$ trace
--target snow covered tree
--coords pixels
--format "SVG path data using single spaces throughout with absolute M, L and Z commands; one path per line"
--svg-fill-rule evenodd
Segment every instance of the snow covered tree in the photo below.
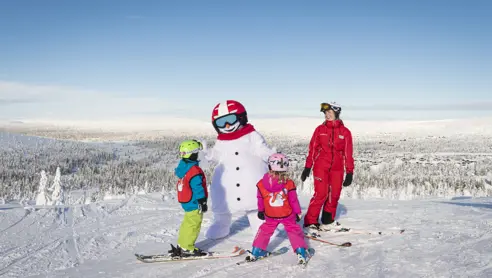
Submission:
M 149 185 L 148 181 L 145 181 L 144 189 L 144 193 L 147 194 L 149 193 Z
M 43 169 L 41 172 L 41 179 L 40 179 L 38 191 L 36 199 L 36 205 L 39 206 L 43 206 L 50 205 L 51 203 L 51 201 L 47 195 L 46 189 L 47 179 L 46 173 Z
M 49 189 L 52 190 L 51 200 L 53 205 L 64 205 L 65 201 L 65 198 L 63 189 L 61 185 L 61 174 L 60 169 L 61 168 L 57 167 L 55 176 L 52 187 Z

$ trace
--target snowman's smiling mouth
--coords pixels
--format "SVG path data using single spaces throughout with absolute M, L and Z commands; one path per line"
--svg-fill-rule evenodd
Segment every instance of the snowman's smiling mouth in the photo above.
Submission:
M 234 132 L 239 128 L 240 124 L 238 121 L 236 124 L 232 125 L 227 128 L 223 127 L 225 128 L 219 128 L 220 132 L 225 133 L 230 133 Z

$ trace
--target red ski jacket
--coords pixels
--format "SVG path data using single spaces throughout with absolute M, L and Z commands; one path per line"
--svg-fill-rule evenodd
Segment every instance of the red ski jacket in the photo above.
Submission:
M 345 126 L 341 120 L 337 120 L 333 121 L 325 121 L 315 129 L 309 144 L 309 152 L 305 164 L 306 168 L 319 167 L 326 168 L 331 171 L 343 171 L 345 167 L 345 173 L 353 173 L 354 168 L 353 149 L 352 136 L 350 130 Z

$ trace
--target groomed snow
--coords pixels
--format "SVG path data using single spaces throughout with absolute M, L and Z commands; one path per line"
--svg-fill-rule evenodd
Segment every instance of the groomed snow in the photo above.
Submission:
M 101 202 L 92 203 L 88 197 L 83 204 L 62 206 L 31 206 L 36 200 L 21 200 L 21 205 L 0 199 L 0 277 L 264 277 L 492 277 L 492 199 L 490 193 L 492 173 L 488 168 L 491 149 L 492 119 L 483 119 L 416 122 L 346 121 L 361 149 L 359 167 L 360 174 L 352 187 L 344 190 L 339 211 L 339 221 L 346 226 L 356 229 L 387 232 L 405 228 L 405 234 L 388 235 L 348 234 L 327 235 L 326 239 L 339 243 L 350 241 L 354 246 L 347 248 L 340 248 L 312 241 L 308 242 L 317 251 L 307 269 L 301 270 L 295 266 L 295 256 L 291 253 L 256 263 L 239 266 L 234 264 L 244 257 L 224 260 L 143 264 L 134 260 L 134 252 L 166 253 L 170 243 L 175 243 L 183 212 L 172 193 L 154 193 L 147 195 L 141 191 L 136 195 L 105 196 Z M 41 134 L 56 135 L 59 127 L 72 127 L 74 132 L 83 132 L 83 128 L 96 132 L 125 132 L 112 136 L 112 140 L 138 139 L 164 135 L 195 134 L 205 137 L 215 135 L 210 122 L 163 118 L 158 120 L 135 119 L 126 121 L 86 122 L 37 121 L 3 124 L 8 132 L 25 131 L 29 134 Z M 285 148 L 292 148 L 292 155 L 302 162 L 306 142 L 321 119 L 252 119 L 252 123 L 264 134 L 293 139 Z M 388 171 L 390 177 L 399 177 L 394 181 L 411 180 L 414 171 L 421 176 L 424 169 L 431 177 L 442 179 L 450 175 L 451 191 L 443 191 L 440 198 L 424 196 L 433 188 L 426 183 L 382 189 L 372 182 L 361 191 L 358 183 L 371 180 Z M 55 140 L 0 131 L 0 150 L 14 158 L 27 152 L 42 153 L 60 143 Z M 240 219 L 235 223 L 232 237 L 217 242 L 203 241 L 206 229 L 211 223 L 212 214 L 207 212 L 197 246 L 217 250 L 230 250 L 235 243 L 249 249 L 254 235 L 245 227 L 247 219 Z M 462 186 L 476 188 L 475 193 L 454 191 L 454 177 L 469 181 Z M 290 246 L 284 233 L 273 239 L 269 249 Z M 308 185 L 301 190 L 301 203 L 305 214 L 311 191 Z M 434 165 L 441 165 L 446 172 L 442 177 L 434 174 L 440 169 Z M 146 157 L 154 149 L 132 155 Z M 156 167 L 169 162 L 164 158 Z M 471 197 L 478 192 L 485 198 Z M 70 142 L 69 146 L 84 144 L 79 142 Z M 141 149 L 131 145 L 126 150 Z M 401 147 L 397 146 L 403 139 L 406 143 Z M 471 195 L 468 197 L 451 197 L 456 195 Z M 98 140 L 106 141 L 104 133 Z M 74 196 L 78 192 L 66 192 Z
M 173 195 L 152 194 L 148 195 L 135 195 L 123 200 L 109 200 L 104 202 L 61 208 L 26 208 L 5 205 L 0 207 L 0 277 L 239 277 L 492 277 L 492 198 L 473 198 L 441 199 L 421 201 L 343 200 L 339 207 L 339 221 L 349 227 L 375 231 L 394 231 L 402 228 L 407 230 L 402 234 L 390 235 L 343 234 L 325 236 L 328 240 L 339 243 L 349 241 L 354 245 L 348 248 L 340 248 L 312 241 L 308 243 L 317 251 L 307 269 L 301 270 L 295 266 L 295 256 L 291 253 L 251 264 L 236 267 L 235 263 L 245 257 L 218 260 L 146 264 L 136 261 L 132 254 L 136 252 L 167 252 L 170 243 L 175 243 L 183 212 Z M 203 235 L 210 222 L 211 213 L 206 213 L 198 246 L 206 246 L 212 250 L 229 250 L 235 243 L 249 249 L 254 235 L 247 230 L 245 219 L 238 219 L 233 228 L 233 235 L 228 239 L 214 243 L 203 241 Z M 290 246 L 285 234 L 281 233 L 277 238 L 272 239 L 270 249 Z M 304 213 L 310 196 L 301 196 L 301 203 Z

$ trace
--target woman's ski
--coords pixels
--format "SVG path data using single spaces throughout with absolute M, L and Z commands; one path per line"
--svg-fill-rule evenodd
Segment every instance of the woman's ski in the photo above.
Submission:
M 347 242 L 339 244 L 340 243 L 335 243 L 318 238 L 321 236 L 314 233 L 309 233 L 305 232 L 305 237 L 313 240 L 328 244 L 335 246 L 342 247 L 348 247 L 352 246 L 351 242 Z

